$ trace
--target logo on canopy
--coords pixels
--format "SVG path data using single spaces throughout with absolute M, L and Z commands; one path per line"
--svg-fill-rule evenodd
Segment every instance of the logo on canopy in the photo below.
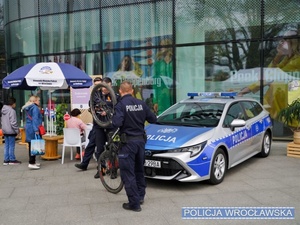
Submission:
M 40 70 L 39 72 L 42 74 L 49 74 L 53 73 L 53 71 L 50 66 L 43 66 Z

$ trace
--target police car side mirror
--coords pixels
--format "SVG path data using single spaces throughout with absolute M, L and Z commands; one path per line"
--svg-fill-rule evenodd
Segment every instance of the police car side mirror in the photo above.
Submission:
M 230 127 L 230 128 L 233 132 L 235 128 L 238 127 L 242 127 L 246 125 L 246 124 L 245 120 L 239 119 L 235 119 L 231 122 Z

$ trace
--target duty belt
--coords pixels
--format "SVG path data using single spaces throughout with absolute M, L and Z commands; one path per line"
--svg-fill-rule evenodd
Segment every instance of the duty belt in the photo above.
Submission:
M 142 135 L 132 136 L 126 135 L 126 133 L 122 133 L 120 136 L 120 140 L 122 144 L 125 144 L 129 142 L 127 141 L 137 140 L 141 140 L 146 141 L 146 135 Z
M 127 140 L 127 141 L 136 140 L 144 140 L 144 135 L 140 135 L 138 136 L 126 136 Z

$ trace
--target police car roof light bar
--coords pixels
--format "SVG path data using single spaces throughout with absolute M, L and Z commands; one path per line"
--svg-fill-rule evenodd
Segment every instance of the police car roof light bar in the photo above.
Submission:
M 188 97 L 189 97 L 193 98 L 197 96 L 208 97 L 214 98 L 221 97 L 228 97 L 232 98 L 236 96 L 237 96 L 237 92 L 189 92 L 191 93 L 187 93 Z

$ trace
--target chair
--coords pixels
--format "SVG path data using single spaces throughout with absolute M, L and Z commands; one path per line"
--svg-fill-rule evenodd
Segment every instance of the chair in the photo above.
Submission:
M 80 151 L 81 161 L 82 163 L 82 144 L 80 132 L 80 129 L 76 128 L 63 128 L 63 132 L 64 138 L 62 152 L 62 160 L 61 162 L 63 165 L 64 161 L 65 148 L 68 147 L 70 147 L 71 148 L 70 159 L 73 160 L 73 147 L 80 147 Z

